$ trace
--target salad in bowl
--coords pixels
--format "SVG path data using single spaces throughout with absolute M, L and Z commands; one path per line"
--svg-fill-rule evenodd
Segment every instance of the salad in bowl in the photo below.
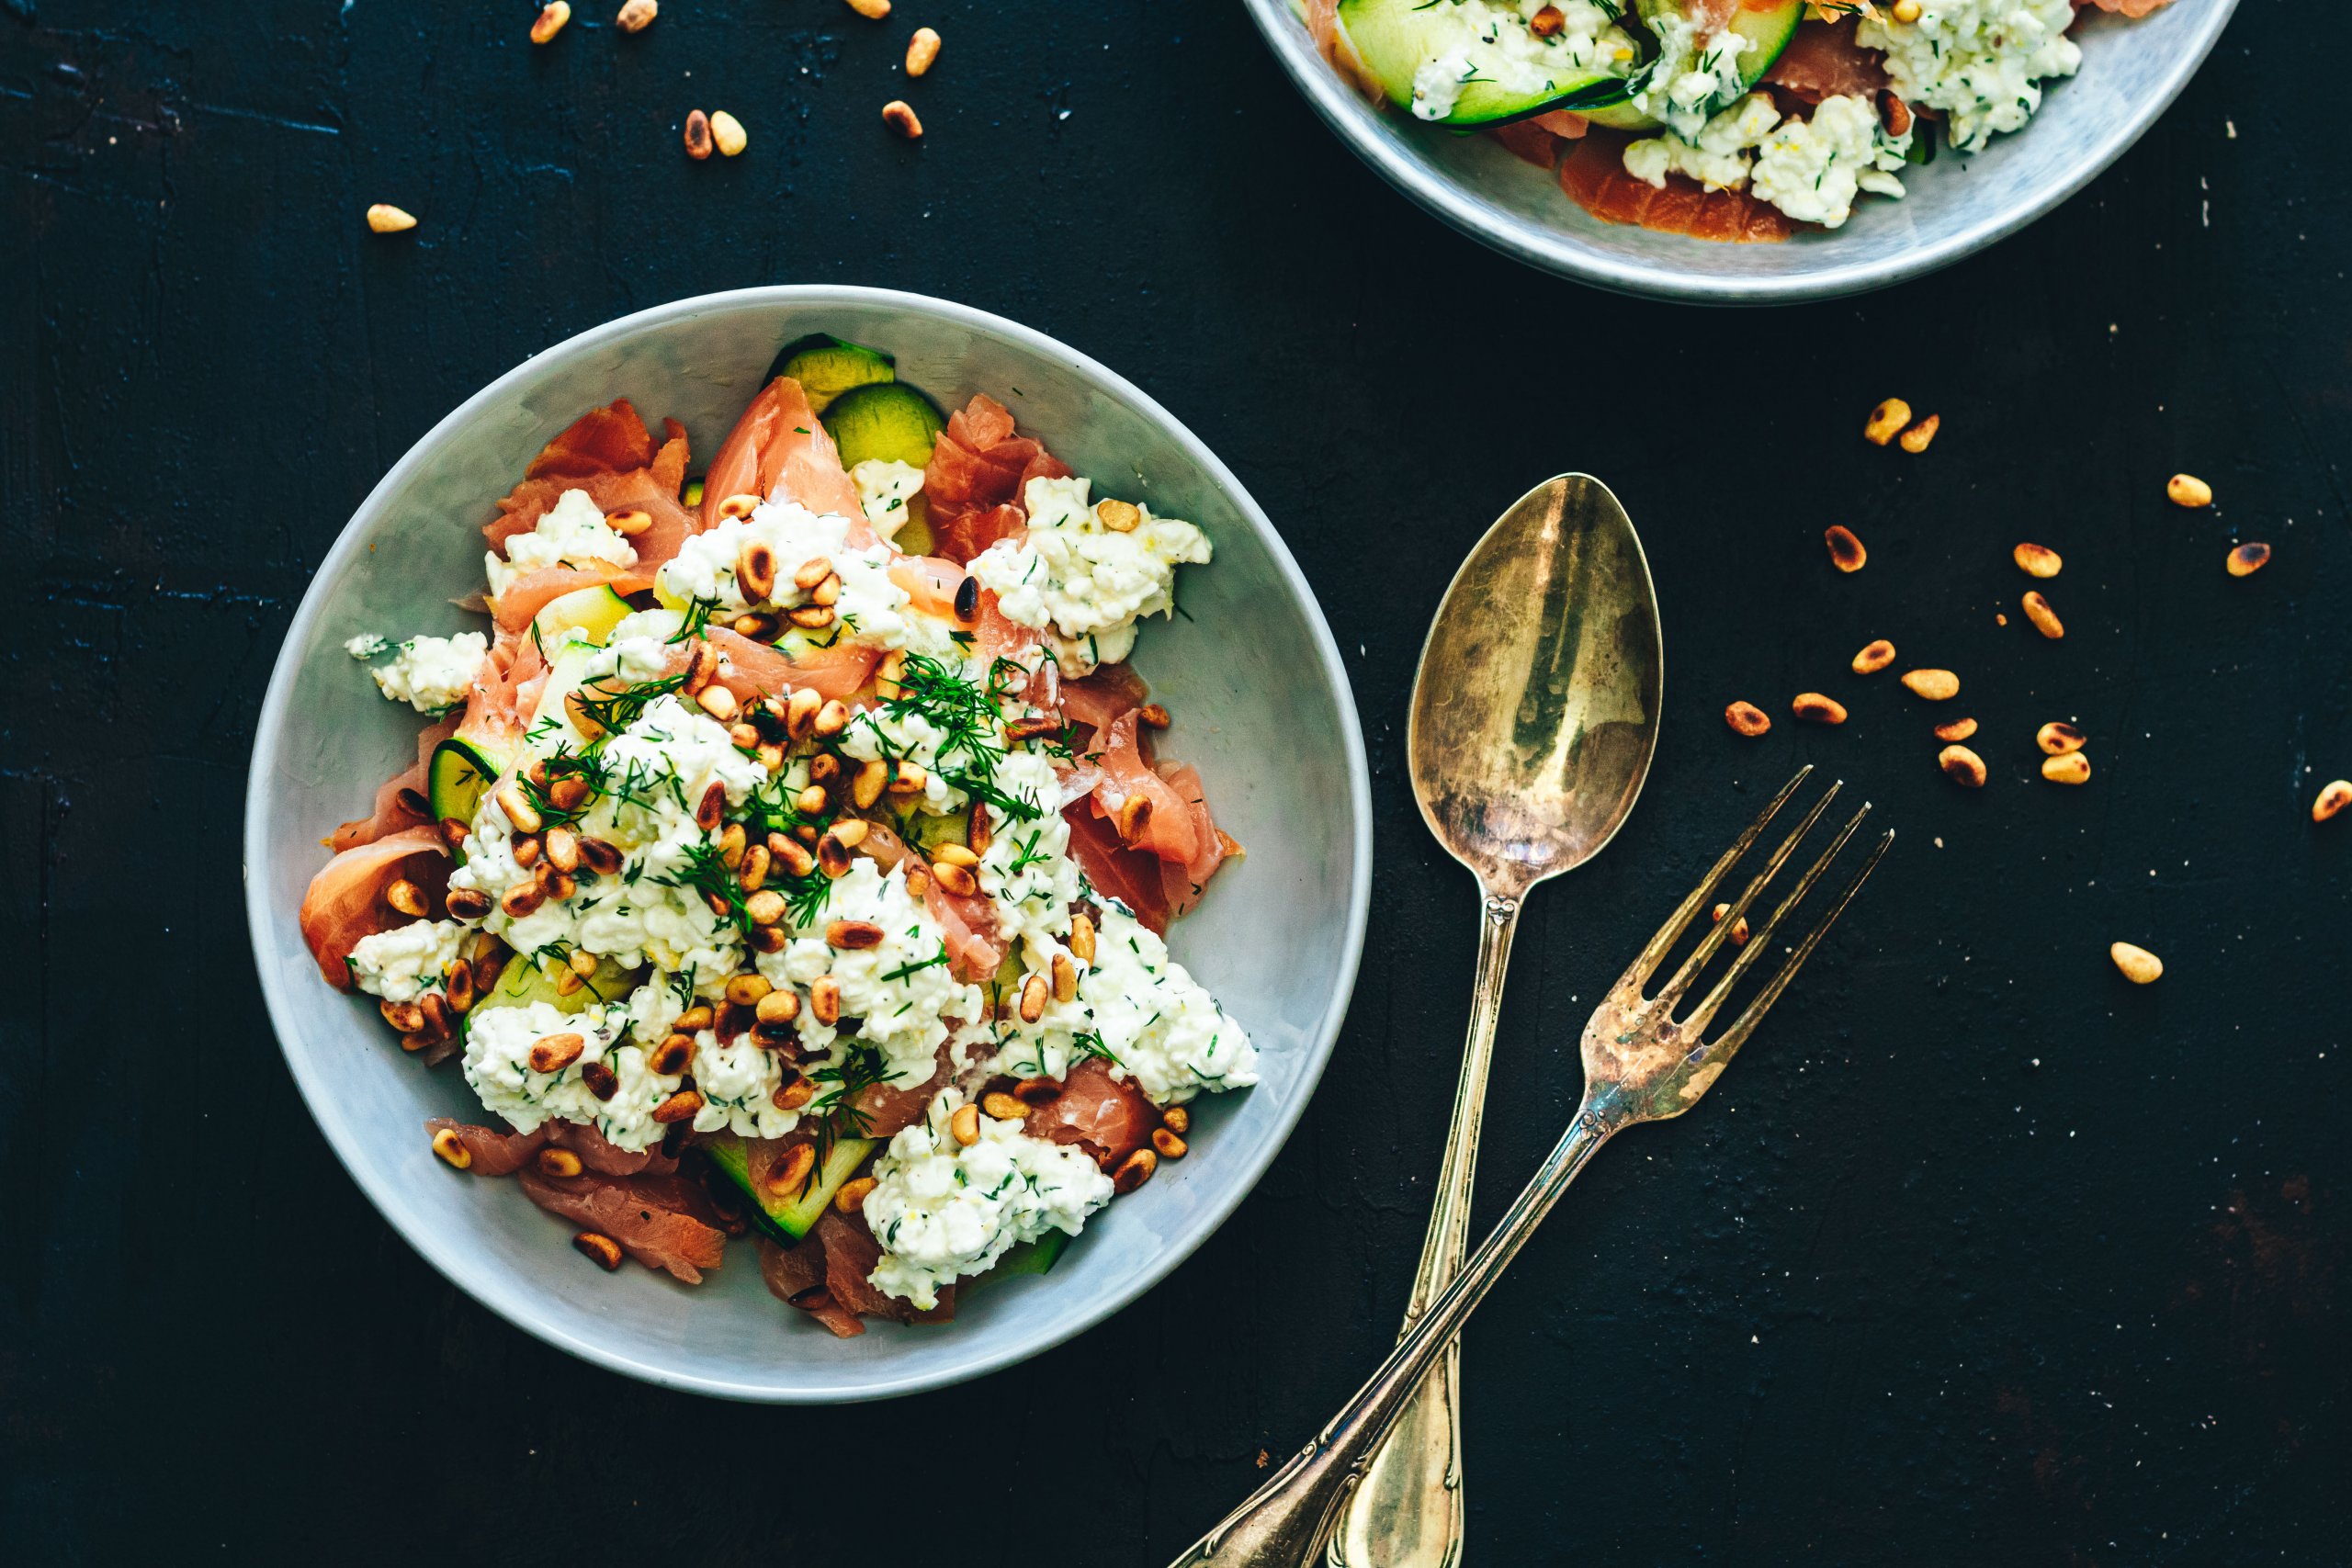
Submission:
M 791 344 L 704 468 L 681 423 L 650 428 L 626 398 L 588 409 L 537 454 L 505 493 L 482 495 L 481 628 L 443 637 L 363 631 L 345 644 L 381 693 L 425 719 L 412 764 L 332 836 L 298 914 L 322 985 L 365 995 L 420 1068 L 454 1063 L 481 1113 L 433 1119 L 413 1135 L 467 1178 L 506 1179 L 601 1267 L 635 1262 L 696 1284 L 736 1247 L 755 1247 L 768 1291 L 840 1337 L 874 1320 L 941 1323 L 976 1283 L 1050 1269 L 1090 1219 L 1193 1152 L 1194 1099 L 1249 1090 L 1260 1075 L 1251 1032 L 1168 951 L 1167 929 L 1198 905 L 1242 847 L 1219 828 L 1199 773 L 1159 751 L 1170 719 L 1131 663 L 1142 624 L 1179 611 L 1180 570 L 1213 561 L 1206 533 L 1074 473 L 986 392 L 945 414 L 880 349 L 821 333 Z

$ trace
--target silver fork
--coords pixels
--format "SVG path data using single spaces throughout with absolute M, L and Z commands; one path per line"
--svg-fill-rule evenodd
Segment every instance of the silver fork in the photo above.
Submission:
M 1668 1119 L 1689 1111 L 1715 1081 L 1883 855 L 1894 837 L 1889 830 L 1870 850 L 1861 869 L 1746 1008 L 1711 1042 L 1702 1034 L 1736 985 L 1768 949 L 1782 922 L 1870 815 L 1868 802 L 1841 828 L 1719 978 L 1691 1007 L 1676 1013 L 1743 917 L 1825 813 L 1841 786 L 1832 784 L 1654 998 L 1643 989 L 1812 770 L 1808 765 L 1785 785 L 1676 909 L 1597 1007 L 1581 1039 L 1586 1090 L 1572 1124 L 1492 1233 L 1370 1380 L 1320 1433 L 1238 1509 L 1176 1559 L 1172 1568 L 1298 1568 L 1311 1560 L 1396 1417 L 1470 1314 L 1594 1153 L 1617 1132 L 1639 1122 Z

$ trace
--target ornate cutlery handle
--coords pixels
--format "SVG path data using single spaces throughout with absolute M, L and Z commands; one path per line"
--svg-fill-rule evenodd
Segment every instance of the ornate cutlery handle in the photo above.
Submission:
M 1328 1550 L 1331 1568 L 1444 1568 L 1459 1560 L 1464 1529 L 1459 1394 L 1459 1339 L 1447 1342 L 1438 1363 L 1400 1412 L 1386 1440 L 1374 1451 L 1360 1484 L 1348 1498 Z M 1488 892 L 1484 897 L 1468 1037 L 1430 1221 L 1399 1337 L 1408 1334 L 1459 1270 L 1467 1238 L 1480 1128 L 1493 1041 L 1520 906 L 1518 898 Z
M 1624 1122 L 1589 1097 L 1566 1133 L 1491 1235 L 1368 1382 L 1317 1437 L 1238 1509 L 1177 1558 L 1170 1568 L 1299 1568 L 1308 1563 L 1376 1449 L 1473 1311 L 1595 1152 Z

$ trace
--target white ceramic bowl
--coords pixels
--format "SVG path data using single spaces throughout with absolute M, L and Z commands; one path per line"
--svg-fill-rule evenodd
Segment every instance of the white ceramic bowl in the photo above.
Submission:
M 1577 207 L 1549 173 L 1515 157 L 1488 136 L 1459 136 L 1370 106 L 1322 61 L 1287 0 L 1245 0 L 1283 68 L 1343 141 L 1392 185 L 1464 233 L 1529 265 L 1617 291 L 1710 305 L 1778 303 L 1857 294 L 1928 273 L 2018 231 L 2083 187 L 2139 138 L 2182 89 L 2214 44 L 2237 0 L 2177 0 L 2139 21 L 2090 12 L 2076 27 L 2085 59 L 2077 77 L 2049 84 L 2043 106 L 2025 130 L 1965 160 L 1945 150 L 1933 164 L 1905 172 L 1906 199 L 1864 197 L 1848 223 L 1835 231 L 1802 232 L 1782 243 L 1724 244 L 1600 222 Z
M 756 288 L 680 301 L 605 324 L 533 357 L 471 399 L 415 444 L 368 496 L 325 558 L 286 637 L 260 716 L 245 816 L 247 905 L 263 991 L 295 1079 L 330 1144 L 390 1224 L 454 1282 L 527 1331 L 608 1368 L 663 1384 L 751 1401 L 835 1403 L 931 1389 L 1008 1365 L 1091 1326 L 1157 1282 L 1231 1213 L 1281 1148 L 1326 1065 L 1356 972 L 1370 892 L 1370 806 L 1364 750 L 1340 657 L 1292 556 L 1238 481 L 1200 442 L 1136 387 L 1073 350 L 1012 322 L 937 299 L 876 289 L 812 286 Z M 690 1290 L 634 1264 L 609 1278 L 576 1256 L 563 1224 L 537 1211 L 512 1182 L 459 1176 L 432 1156 L 422 1124 L 432 1114 L 482 1115 L 453 1064 L 429 1072 L 401 1054 L 367 999 L 323 986 L 298 931 L 296 914 L 307 881 L 326 858 L 318 841 L 412 754 L 415 716 L 382 700 L 339 644 L 361 631 L 445 633 L 481 624 L 450 604 L 480 584 L 482 521 L 538 447 L 585 409 L 626 394 L 647 417 L 680 417 L 707 461 L 784 343 L 818 330 L 893 351 L 903 377 L 952 408 L 982 389 L 1001 398 L 1060 457 L 1109 490 L 1204 526 L 1217 558 L 1182 584 L 1188 615 L 1146 630 L 1136 662 L 1178 717 L 1168 750 L 1199 765 L 1223 824 L 1250 849 L 1173 935 L 1173 950 L 1252 1032 L 1263 1062 L 1258 1088 L 1199 1102 L 1195 1155 L 1096 1217 L 1052 1273 L 976 1291 L 944 1328 L 874 1324 L 863 1337 L 838 1341 L 766 1292 L 748 1241 L 704 1285 Z

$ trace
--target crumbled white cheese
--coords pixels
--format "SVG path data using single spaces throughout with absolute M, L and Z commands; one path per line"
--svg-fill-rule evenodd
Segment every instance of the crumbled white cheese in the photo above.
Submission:
M 1669 132 L 1627 143 L 1621 157 L 1627 173 L 1662 189 L 1669 174 L 1679 174 L 1697 181 L 1710 190 L 1739 187 L 1747 180 L 1753 153 L 1780 118 L 1769 96 L 1752 93 L 1708 120 L 1692 141 Z
M 1127 532 L 1110 528 L 1089 500 L 1088 479 L 1030 479 L 1024 494 L 1029 526 L 1022 541 L 1000 540 L 970 563 L 971 573 L 999 595 L 999 611 L 1016 624 L 1047 630 L 1065 671 L 1082 674 L 1098 664 L 1123 660 L 1132 649 L 1138 618 L 1173 613 L 1176 567 L 1184 563 L 1206 564 L 1213 553 L 1204 532 L 1190 523 L 1156 517 L 1138 504 L 1139 521 Z
M 1745 94 L 1747 84 L 1740 56 L 1750 47 L 1749 40 L 1731 28 L 1702 37 L 1701 24 L 1676 9 L 1668 9 L 1647 18 L 1658 42 L 1658 54 L 1641 74 L 1630 98 L 1633 105 L 1685 141 L 1695 141 L 1710 119 L 1736 102 Z
M 1089 1215 L 1111 1201 L 1113 1181 L 1077 1148 L 1028 1136 L 1020 1122 L 979 1115 L 978 1139 L 968 1146 L 959 1145 L 948 1128 L 953 1113 L 967 1102 L 963 1094 L 951 1087 L 934 1099 L 923 1122 L 899 1132 L 872 1168 L 876 1182 L 862 1209 L 884 1252 L 868 1279 L 875 1288 L 927 1311 L 936 1306 L 940 1286 L 986 1270 L 1017 1243 L 1035 1240 L 1054 1229 L 1075 1236 Z
M 1057 942 L 1069 930 L 1069 910 L 1084 886 L 1081 872 L 1069 851 L 1069 825 L 1060 813 L 1060 784 L 1050 757 L 1033 749 L 1012 750 L 997 765 L 994 781 L 999 792 L 1031 807 L 1035 815 L 1021 817 L 990 803 L 974 807 L 988 813 L 992 833 L 976 871 L 980 888 L 996 905 L 1000 936 L 1031 952 L 1030 967 L 1044 970 Z
M 1622 74 L 1638 56 L 1631 39 L 1615 22 L 1623 7 L 1589 0 L 1521 0 L 1498 4 L 1489 0 L 1438 0 L 1423 17 L 1430 52 L 1413 74 L 1411 113 L 1424 120 L 1442 120 L 1453 112 L 1464 89 L 1474 79 L 1517 96 L 1566 93 L 1595 74 Z M 1538 35 L 1529 24 L 1548 5 L 1559 14 L 1560 26 L 1547 35 Z
M 526 1134 L 551 1119 L 592 1125 L 617 1147 L 639 1151 L 660 1141 L 665 1130 L 651 1112 L 681 1087 L 683 1077 L 655 1075 L 647 1070 L 644 1052 L 636 1043 L 622 1043 L 628 1016 L 624 1009 L 594 1006 L 569 1014 L 548 1002 L 537 1001 L 520 1006 L 479 1005 L 468 1014 L 462 1072 L 486 1108 Z M 581 1055 L 554 1074 L 537 1071 L 528 1065 L 531 1046 L 542 1038 L 574 1033 L 583 1041 Z M 609 1100 L 600 1100 L 583 1080 L 582 1067 L 599 1062 L 613 1071 L 618 1085 Z
M 386 638 L 378 634 L 361 634 L 346 640 L 343 646 L 348 656 L 358 660 L 368 660 L 382 655 L 390 647 Z
M 786 610 L 811 603 L 811 591 L 797 587 L 794 576 L 809 560 L 826 559 L 839 578 L 834 626 L 855 640 L 894 648 L 907 645 L 910 634 L 906 615 L 910 596 L 888 575 L 895 552 L 882 543 L 852 549 L 847 543 L 848 520 L 831 513 L 819 514 L 794 502 L 769 502 L 759 505 L 747 519 L 726 519 L 708 531 L 687 537 L 675 558 L 661 567 L 656 587 L 666 602 L 681 608 L 700 600 L 728 616 L 751 611 Z M 777 573 L 774 591 L 755 603 L 744 597 L 737 569 L 746 546 L 757 541 L 772 550 Z
M 1947 139 L 1959 152 L 1979 151 L 1996 132 L 2018 130 L 2041 107 L 2043 79 L 2074 75 L 2081 63 L 2081 49 L 2065 35 L 2075 16 L 2071 0 L 1923 0 L 1917 20 L 1904 24 L 1885 9 L 1862 14 L 1855 39 L 1861 47 L 1884 51 L 1888 77 L 1902 98 L 1943 112 Z
M 1848 219 L 1858 192 L 1864 190 L 1899 198 L 1905 193 L 1894 172 L 1902 168 L 1910 136 L 1888 138 L 1870 100 L 1859 96 L 1828 96 L 1815 106 L 1806 120 L 1786 120 L 1764 141 L 1751 174 L 1751 192 L 1794 219 L 1838 228 Z
M 708 1133 L 727 1131 L 752 1137 L 780 1138 L 798 1124 L 800 1112 L 777 1109 L 772 1097 L 783 1082 L 784 1059 L 743 1034 L 723 1043 L 707 1029 L 696 1034 L 690 1071 L 705 1102 L 693 1120 L 695 1131 Z
M 443 972 L 455 958 L 468 933 L 467 928 L 452 920 L 418 919 L 409 924 L 360 938 L 346 961 L 354 981 L 360 989 L 393 1003 L 404 1003 L 443 986 Z
M 559 567 L 588 569 L 605 564 L 624 570 L 635 565 L 638 558 L 632 544 L 605 523 L 604 513 L 584 490 L 567 490 L 537 521 L 533 528 L 508 537 L 503 557 L 495 549 L 485 554 L 485 569 L 490 595 L 494 599 L 504 592 L 514 580 L 529 572 Z
M 888 759 L 915 762 L 924 770 L 924 786 L 920 793 L 905 797 L 910 805 L 935 815 L 946 815 L 963 807 L 968 796 L 944 776 L 953 767 L 971 768 L 976 761 L 967 738 L 946 731 L 921 712 L 910 709 L 895 713 L 885 707 L 860 708 L 837 743 L 843 755 L 862 761 Z M 989 746 L 1001 745 L 1001 733 L 987 739 Z
M 923 491 L 924 469 L 903 462 L 875 458 L 859 462 L 850 471 L 850 478 L 857 491 L 863 512 L 878 538 L 892 540 L 910 516 L 910 502 Z
M 448 637 L 417 636 L 397 644 L 397 655 L 391 661 L 369 671 L 387 700 L 405 702 L 421 713 L 441 713 L 465 701 L 488 653 L 488 640 L 482 633 L 466 632 Z

